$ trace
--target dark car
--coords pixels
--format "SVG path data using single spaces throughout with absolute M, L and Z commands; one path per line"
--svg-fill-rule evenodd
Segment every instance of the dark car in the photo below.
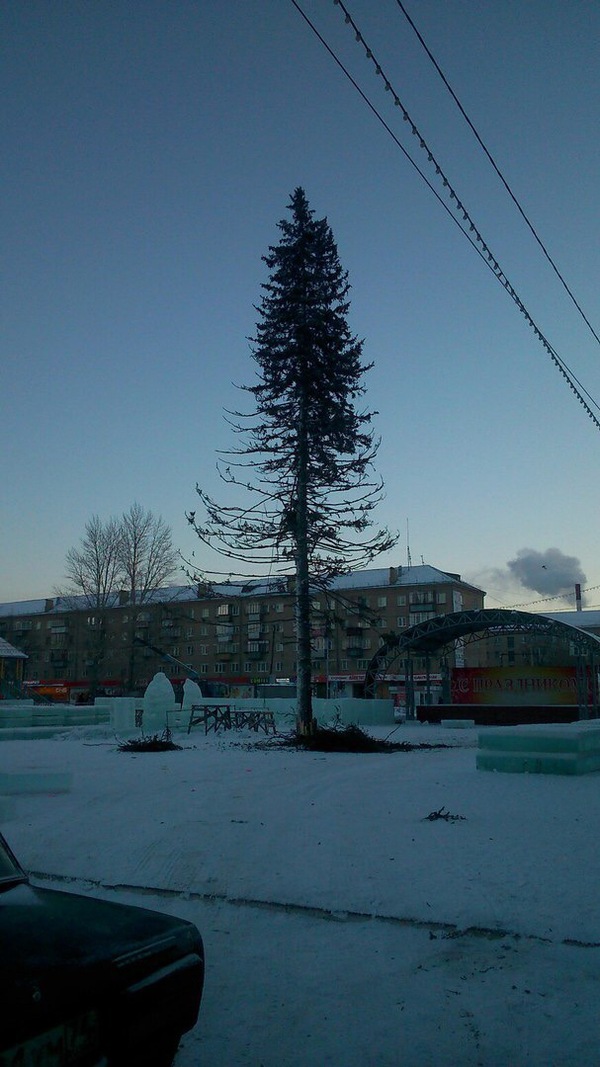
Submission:
M 32 885 L 0 834 L 0 1067 L 166 1067 L 171 1064 L 182 1034 L 196 1025 L 204 980 L 204 956 L 201 935 L 192 923 L 156 912 Z

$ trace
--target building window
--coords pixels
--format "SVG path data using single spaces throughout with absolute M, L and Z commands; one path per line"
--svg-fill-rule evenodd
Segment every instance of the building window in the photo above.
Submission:
M 281 602 L 276 602 L 275 605 L 275 611 L 278 613 L 282 613 L 284 609 L 284 604 Z
M 204 619 L 208 619 L 210 616 L 210 609 L 208 608 L 203 608 L 201 612 L 201 617 Z
M 275 661 L 274 667 L 276 672 L 281 672 L 283 669 L 283 661 Z
M 225 663 L 221 663 L 217 662 L 214 666 L 214 674 L 224 674 L 227 672 L 229 665 Z
M 230 604 L 220 604 L 217 608 L 217 616 L 228 616 L 230 613 Z
M 396 620 L 396 624 L 398 628 L 404 628 L 406 625 L 406 620 L 404 616 L 398 616 Z
M 409 603 L 412 604 L 420 604 L 429 603 L 433 604 L 435 600 L 434 593 L 432 590 L 422 590 L 418 591 L 410 592 Z
M 409 625 L 411 626 L 418 625 L 426 621 L 431 618 L 435 618 L 435 612 L 429 611 L 423 611 L 421 612 L 413 612 L 409 614 Z
M 405 606 L 406 604 L 406 596 L 404 595 L 398 595 L 396 599 L 397 606 Z
M 202 655 L 208 655 L 208 645 L 206 644 L 201 644 L 199 647 L 199 654 Z
M 340 662 L 340 669 L 344 671 L 348 671 L 348 660 L 343 658 Z
M 447 600 L 447 595 L 445 591 L 438 591 L 436 598 L 438 604 L 446 604 Z
M 384 596 L 379 596 L 377 599 L 377 607 L 386 607 L 387 605 L 387 596 L 383 595 Z
M 189 644 L 186 648 L 186 654 L 191 657 L 194 653 L 194 646 Z

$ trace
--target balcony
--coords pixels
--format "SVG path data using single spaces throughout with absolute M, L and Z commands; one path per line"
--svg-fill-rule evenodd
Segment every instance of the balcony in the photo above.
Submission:
M 234 631 L 234 627 L 231 625 L 219 625 L 216 629 L 216 639 L 218 643 L 228 642 L 233 639 Z

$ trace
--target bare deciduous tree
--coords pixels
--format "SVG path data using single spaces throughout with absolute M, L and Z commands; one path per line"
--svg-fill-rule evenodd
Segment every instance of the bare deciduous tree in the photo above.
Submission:
M 65 569 L 68 587 L 59 594 L 75 607 L 89 609 L 87 646 L 90 659 L 90 689 L 93 696 L 97 688 L 100 672 L 107 650 L 106 611 L 118 603 L 127 604 L 132 609 L 128 614 L 128 637 L 130 653 L 127 688 L 133 689 L 135 665 L 135 635 L 140 608 L 149 598 L 153 591 L 167 583 L 177 570 L 178 555 L 173 546 L 171 529 L 162 518 L 135 502 L 121 517 L 103 521 L 96 514 L 87 522 L 80 544 L 67 551 Z
M 120 521 L 121 540 L 120 547 L 122 579 L 132 604 L 141 604 L 146 601 L 150 592 L 165 585 L 174 575 L 178 564 L 178 554 L 173 546 L 171 529 L 162 518 L 143 508 L 140 504 L 135 503 L 123 515 Z
M 121 550 L 122 534 L 119 520 L 115 518 L 104 521 L 95 514 L 86 524 L 79 546 L 69 549 L 66 556 L 65 569 L 68 587 L 61 595 L 75 607 L 89 610 L 86 646 L 90 661 L 88 672 L 90 683 L 90 693 L 93 700 L 97 689 L 101 667 L 106 655 L 106 610 L 113 606 L 120 584 L 122 571 Z
M 145 509 L 135 502 L 123 515 L 120 522 L 121 537 L 120 546 L 122 581 L 127 593 L 131 612 L 129 616 L 129 664 L 127 685 L 130 692 L 134 687 L 136 643 L 135 636 L 140 608 L 148 599 L 154 590 L 165 585 L 175 574 L 178 563 L 178 554 L 173 546 L 171 529 L 162 518 Z

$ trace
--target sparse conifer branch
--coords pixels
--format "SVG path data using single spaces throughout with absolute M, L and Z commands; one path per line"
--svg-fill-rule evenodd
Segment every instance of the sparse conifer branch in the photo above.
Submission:
M 364 374 L 374 365 L 361 363 L 363 341 L 352 335 L 347 321 L 350 289 L 347 273 L 342 269 L 333 235 L 326 219 L 316 220 L 301 187 L 291 197 L 290 215 L 279 222 L 280 240 L 263 258 L 269 273 L 257 311 L 259 317 L 252 342 L 257 381 L 240 387 L 253 398 L 252 412 L 226 411 L 226 421 L 243 444 L 219 455 L 218 474 L 235 501 L 229 504 L 218 501 L 197 485 L 203 516 L 199 522 L 194 511 L 186 516 L 201 542 L 225 558 L 255 566 L 258 578 L 267 572 L 294 577 L 296 601 L 298 721 L 302 733 L 312 727 L 310 609 L 312 590 L 329 588 L 332 578 L 366 565 L 396 543 L 397 537 L 385 529 L 372 530 L 371 514 L 383 496 L 383 482 L 372 472 L 379 445 L 370 426 L 375 412 L 355 409 L 355 401 L 364 395 Z

